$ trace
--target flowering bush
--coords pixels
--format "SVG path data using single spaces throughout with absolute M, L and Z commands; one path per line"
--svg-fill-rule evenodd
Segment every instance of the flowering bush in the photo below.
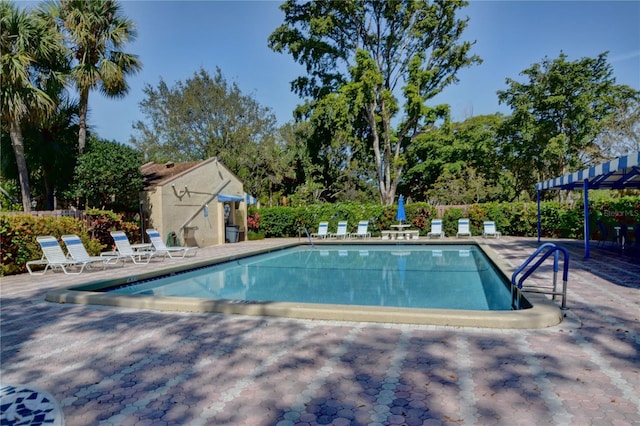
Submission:
M 249 230 L 255 231 L 259 230 L 259 221 L 260 217 L 258 213 L 256 212 L 254 213 L 249 215 L 247 219 L 247 225 Z

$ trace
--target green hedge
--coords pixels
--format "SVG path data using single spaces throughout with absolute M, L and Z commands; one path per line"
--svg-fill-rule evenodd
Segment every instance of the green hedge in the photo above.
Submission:
M 381 236 L 381 230 L 390 229 L 391 225 L 395 223 L 396 207 L 387 207 L 376 204 L 345 203 L 321 204 L 299 207 L 283 207 L 261 208 L 260 213 L 259 229 L 267 237 L 296 237 L 301 228 L 305 228 L 310 234 L 317 232 L 319 222 L 328 221 L 330 230 L 335 230 L 339 221 L 348 221 L 348 233 L 356 232 L 359 220 L 369 220 L 369 231 L 374 235 Z M 431 218 L 435 217 L 436 209 L 425 203 L 414 203 L 405 206 L 407 216 L 412 218 L 411 223 L 415 227 L 427 233 L 430 228 Z
M 52 235 L 58 238 L 62 235 L 72 233 L 80 236 L 90 254 L 95 255 L 112 246 L 109 230 L 124 230 L 132 241 L 140 238 L 140 231 L 137 223 L 123 220 L 121 216 L 114 213 L 94 210 L 86 212 L 88 222 L 66 217 L 36 217 L 29 215 L 0 215 L 0 274 L 5 275 L 26 272 L 25 262 L 41 258 L 41 251 L 36 241 L 36 235 Z M 348 232 L 356 232 L 359 220 L 369 220 L 369 230 L 373 236 L 380 236 L 382 230 L 388 230 L 394 224 L 397 206 L 383 206 L 376 204 L 345 203 L 311 205 L 293 208 L 285 207 L 259 208 L 259 229 L 251 231 L 250 239 L 277 237 L 297 237 L 300 228 L 306 228 L 309 233 L 317 232 L 319 221 L 328 221 L 330 231 L 336 231 L 338 221 L 348 220 Z M 458 208 L 448 208 L 442 216 L 444 229 L 447 236 L 455 236 L 457 229 L 457 221 L 464 216 L 470 219 L 473 235 L 481 235 L 484 220 L 494 220 L 498 230 L 504 235 L 532 237 L 537 236 L 537 203 L 492 203 L 471 205 L 465 210 Z M 583 215 L 582 200 L 572 205 L 549 202 L 541 202 L 541 225 L 543 238 L 583 239 Z M 589 208 L 590 238 L 600 239 L 598 220 L 607 228 L 624 224 L 631 226 L 640 223 L 640 196 L 628 196 L 611 200 L 599 200 L 591 202 Z M 431 219 L 436 218 L 437 210 L 427 203 L 411 203 L 404 205 L 408 222 L 423 235 L 429 232 Z
M 392 229 L 391 225 L 397 223 L 395 219 L 397 206 L 386 207 L 375 204 L 345 203 L 321 204 L 295 208 L 283 207 L 261 208 L 259 231 L 267 237 L 297 237 L 299 228 L 305 227 L 309 233 L 317 232 L 319 221 L 328 221 L 330 231 L 335 231 L 338 221 L 348 220 L 348 232 L 355 232 L 359 220 L 369 220 L 369 230 L 373 236 L 380 236 L 382 230 Z M 481 235 L 483 230 L 483 222 L 489 220 L 495 221 L 498 230 L 504 235 L 531 237 L 537 236 L 537 202 L 515 202 L 513 203 L 491 203 L 470 205 L 466 209 L 458 208 L 447 208 L 442 216 L 444 232 L 448 236 L 456 236 L 458 219 L 465 217 L 470 219 L 472 235 Z M 582 200 L 571 205 L 551 201 L 541 203 L 541 235 L 546 238 L 560 238 L 583 239 L 583 211 Z M 597 239 L 599 235 L 597 221 L 601 220 L 607 228 L 624 223 L 631 226 L 640 222 L 640 197 L 628 196 L 612 200 L 601 200 L 590 203 L 589 217 L 591 238 Z M 420 235 L 426 235 L 430 228 L 431 219 L 436 218 L 436 208 L 426 203 L 411 203 L 405 205 L 407 222 L 420 231 Z

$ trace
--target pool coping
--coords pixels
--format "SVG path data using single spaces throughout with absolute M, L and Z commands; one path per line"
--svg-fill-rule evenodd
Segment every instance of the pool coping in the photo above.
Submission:
M 139 295 L 118 295 L 77 289 L 92 289 L 121 284 L 229 261 L 252 255 L 308 244 L 304 242 L 290 242 L 274 248 L 256 249 L 242 254 L 231 255 L 213 259 L 205 259 L 185 264 L 176 264 L 123 278 L 103 279 L 63 288 L 48 291 L 44 297 L 48 302 L 107 306 L 164 311 L 215 313 L 294 318 L 300 319 L 409 324 L 506 329 L 534 329 L 550 327 L 562 323 L 563 315 L 557 303 L 540 294 L 526 293 L 527 300 L 532 304 L 532 308 L 515 311 L 478 311 L 447 309 L 426 309 L 367 306 L 343 305 L 221 300 L 204 300 L 195 298 Z M 423 244 L 453 245 L 472 244 L 479 246 L 497 269 L 508 278 L 513 272 L 513 268 L 497 255 L 491 246 L 476 240 L 461 239 L 456 241 L 408 240 L 401 243 L 406 245 Z M 326 244 L 367 245 L 375 244 L 389 245 L 389 241 L 371 240 L 355 241 L 351 240 L 341 241 L 313 242 L 319 246 Z

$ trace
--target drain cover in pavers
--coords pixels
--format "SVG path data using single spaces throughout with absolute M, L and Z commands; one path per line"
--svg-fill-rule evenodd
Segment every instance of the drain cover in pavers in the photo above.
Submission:
M 36 426 L 43 425 L 64 426 L 65 423 L 62 411 L 53 396 L 46 391 L 27 385 L 0 385 L 0 423 L 3 425 L 23 425 Z

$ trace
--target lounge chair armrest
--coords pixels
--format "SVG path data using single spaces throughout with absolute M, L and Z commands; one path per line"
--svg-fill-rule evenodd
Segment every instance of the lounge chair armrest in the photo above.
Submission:
M 150 243 L 139 243 L 137 244 L 132 244 L 130 245 L 133 250 L 136 251 L 150 251 L 154 249 L 153 245 Z

